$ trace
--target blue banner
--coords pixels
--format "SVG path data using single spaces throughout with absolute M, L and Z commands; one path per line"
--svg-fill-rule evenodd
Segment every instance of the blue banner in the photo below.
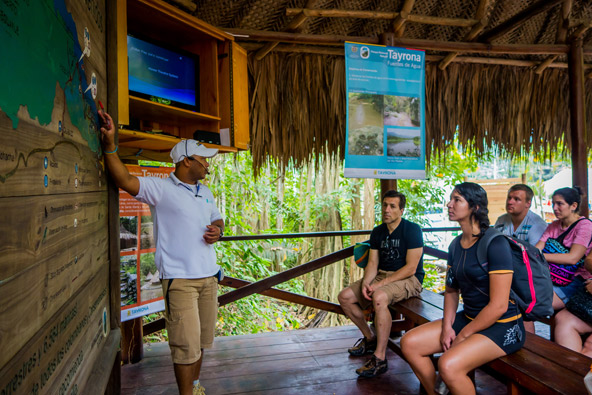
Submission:
M 345 43 L 346 89 L 348 101 L 347 108 L 345 167 L 344 173 L 345 177 L 391 179 L 425 179 L 425 51 L 393 47 L 353 43 Z

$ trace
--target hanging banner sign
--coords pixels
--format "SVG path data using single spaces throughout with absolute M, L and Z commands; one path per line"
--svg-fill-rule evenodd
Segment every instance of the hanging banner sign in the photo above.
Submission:
M 156 312 L 164 311 L 164 303 L 159 273 L 154 262 L 156 248 L 153 235 L 153 222 L 150 207 L 146 204 L 140 202 L 126 192 L 120 189 L 119 194 L 120 224 L 120 255 L 121 275 L 120 279 L 121 299 L 121 322 L 126 321 Z M 126 165 L 131 175 L 139 177 L 153 177 L 168 178 L 174 168 L 131 165 Z
M 347 109 L 345 165 L 344 176 L 356 178 L 404 179 L 425 179 L 425 51 L 393 47 L 353 43 L 345 43 Z

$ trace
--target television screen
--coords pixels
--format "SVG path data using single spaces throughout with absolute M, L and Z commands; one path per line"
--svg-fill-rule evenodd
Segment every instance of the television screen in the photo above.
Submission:
M 198 74 L 199 59 L 197 55 L 184 53 L 177 50 L 173 51 L 156 44 L 128 35 L 127 39 L 128 55 L 129 87 L 130 94 L 157 102 L 195 111 L 199 111 Z

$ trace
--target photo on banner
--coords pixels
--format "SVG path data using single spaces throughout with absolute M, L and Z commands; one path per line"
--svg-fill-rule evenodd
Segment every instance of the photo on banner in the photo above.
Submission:
M 344 176 L 355 178 L 403 179 L 425 179 L 426 140 L 425 133 L 425 51 L 402 48 L 354 43 L 345 43 L 345 54 L 347 105 L 345 164 Z
M 155 255 L 156 247 L 154 239 L 152 215 L 148 205 L 140 202 L 126 192 L 120 189 L 119 193 L 120 227 L 120 260 L 121 322 L 164 310 L 164 304 L 160 279 L 160 275 L 155 264 Z M 153 177 L 168 178 L 174 167 L 158 167 L 131 165 L 126 165 L 131 175 L 139 177 Z

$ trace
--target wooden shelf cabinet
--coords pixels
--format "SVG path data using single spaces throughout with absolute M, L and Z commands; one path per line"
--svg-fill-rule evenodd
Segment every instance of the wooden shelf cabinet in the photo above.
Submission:
M 122 159 L 147 160 L 151 160 L 163 162 L 172 162 L 169 153 L 173 146 L 177 144 L 181 139 L 177 137 L 154 133 L 143 132 L 125 129 L 119 129 L 118 136 L 119 134 L 119 154 Z M 217 148 L 220 153 L 235 152 L 239 150 L 235 147 L 223 146 L 214 144 L 202 143 L 209 148 Z
M 118 107 L 120 130 L 120 144 L 127 154 L 134 150 L 151 151 L 144 156 L 162 157 L 163 142 L 169 138 L 178 141 L 183 138 L 192 138 L 196 130 L 219 133 L 221 128 L 229 130 L 231 147 L 220 147 L 221 151 L 228 152 L 247 149 L 249 142 L 248 89 L 247 60 L 246 51 L 236 44 L 232 36 L 160 0 L 118 0 L 118 32 L 117 36 L 118 70 Z M 128 90 L 127 37 L 128 33 L 163 43 L 169 47 L 192 53 L 199 56 L 199 112 L 192 111 L 173 107 L 130 95 Z M 153 130 L 163 131 L 176 137 L 165 136 L 128 130 L 127 125 L 149 132 Z M 130 133 L 137 133 L 133 137 Z

